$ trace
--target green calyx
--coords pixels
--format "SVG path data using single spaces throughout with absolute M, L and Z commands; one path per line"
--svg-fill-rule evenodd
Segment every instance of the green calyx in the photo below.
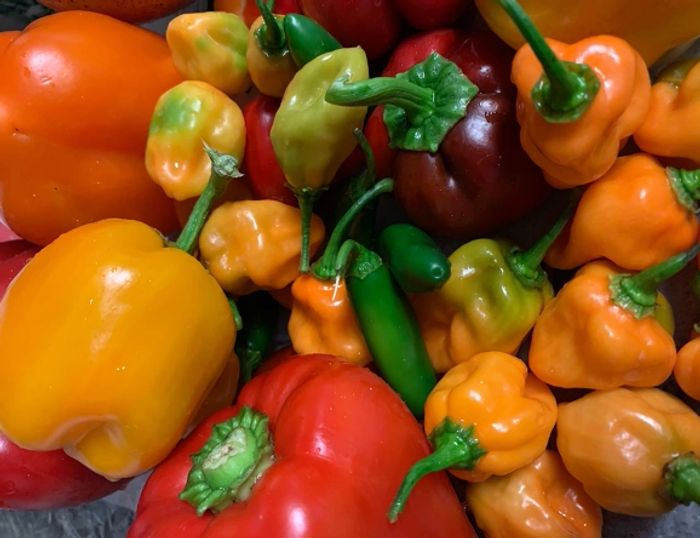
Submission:
M 336 257 L 336 262 L 335 271 L 338 276 L 342 275 L 363 280 L 383 266 L 383 261 L 379 255 L 352 239 L 348 239 L 341 246 Z
M 474 426 L 465 427 L 446 417 L 442 423 L 431 432 L 429 439 L 434 448 L 433 452 L 428 456 L 414 464 L 405 477 L 386 515 L 391 523 L 396 522 L 413 488 L 421 478 L 428 474 L 452 468 L 457 469 L 471 470 L 482 456 L 486 454 L 485 450 L 481 448 L 478 441 L 474 436 Z
M 283 25 L 288 47 L 293 59 L 298 66 L 302 67 L 307 63 L 319 56 L 328 52 L 342 48 L 341 44 L 326 30 L 315 21 L 310 18 L 300 14 L 290 13 L 284 17 Z
M 274 0 L 269 0 L 266 2 L 263 0 L 256 0 L 256 4 L 263 19 L 264 23 L 256 29 L 254 36 L 259 49 L 267 56 L 276 56 L 283 55 L 287 49 L 287 42 L 282 22 L 276 18 L 272 11 L 274 8 Z
M 364 81 L 349 83 L 342 79 L 335 81 L 326 92 L 326 101 L 335 105 L 350 106 L 385 105 L 383 119 L 389 133 L 390 147 L 407 150 L 436 152 L 440 144 L 451 128 L 465 116 L 468 104 L 478 92 L 478 88 L 465 76 L 456 64 L 433 52 L 427 59 L 408 70 L 393 77 L 380 77 Z
M 696 170 L 687 170 L 670 167 L 666 167 L 667 176 L 679 202 L 691 212 L 696 213 L 700 210 L 697 203 L 700 198 L 700 169 Z
M 585 113 L 592 103 L 600 89 L 600 82 L 594 71 L 588 65 L 561 61 L 556 56 L 527 14 L 516 0 L 499 0 L 501 7 L 506 11 L 541 63 L 544 74 L 532 89 L 532 99 L 537 112 L 549 123 L 567 123 L 576 121 Z
M 274 454 L 268 426 L 268 417 L 244 406 L 235 417 L 214 426 L 210 438 L 199 452 L 191 456 L 193 464 L 187 479 L 186 485 L 179 498 L 193 506 L 199 517 L 209 509 L 217 513 L 234 503 L 244 501 L 250 496 L 253 486 L 274 462 Z
M 685 504 L 696 503 L 700 504 L 700 459 L 693 452 L 679 456 L 667 464 L 664 474 L 664 479 L 666 484 L 667 492 L 673 499 L 680 503 Z

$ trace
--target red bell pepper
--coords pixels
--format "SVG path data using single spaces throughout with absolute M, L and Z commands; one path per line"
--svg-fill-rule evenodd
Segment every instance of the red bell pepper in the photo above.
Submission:
M 429 454 L 429 446 L 416 421 L 396 394 L 374 373 L 323 354 L 290 358 L 257 376 L 243 388 L 236 406 L 219 411 L 194 431 L 149 478 L 141 497 L 128 538 L 266 537 L 307 538 L 470 537 L 475 535 L 444 473 L 428 476 L 419 483 L 398 523 L 389 524 L 386 514 L 396 488 L 412 463 Z M 187 502 L 177 499 L 185 487 Z M 200 517 L 190 502 L 198 506 Z
M 414 28 L 421 30 L 426 30 L 450 26 L 454 24 L 466 11 L 468 7 L 471 7 L 472 2 L 463 0 L 431 0 L 429 3 L 424 0 L 393 0 L 394 7 L 398 10 L 401 16 Z

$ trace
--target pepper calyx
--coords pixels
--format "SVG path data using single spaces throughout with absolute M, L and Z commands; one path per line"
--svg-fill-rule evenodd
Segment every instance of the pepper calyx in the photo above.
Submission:
M 371 250 L 354 240 L 348 239 L 342 245 L 339 250 L 336 260 L 336 270 L 337 278 L 343 276 L 355 278 L 363 280 L 379 269 L 383 266 L 383 261 L 381 257 Z
M 679 203 L 688 209 L 691 213 L 698 213 L 700 209 L 697 202 L 700 200 L 700 169 L 696 170 L 688 170 L 671 167 L 666 167 L 667 176 Z
M 700 459 L 692 452 L 677 457 L 667 464 L 664 470 L 664 479 L 666 486 L 666 492 L 676 501 L 682 504 L 700 503 Z
M 267 57 L 282 56 L 288 53 L 287 42 L 282 19 L 271 12 L 274 7 L 274 0 L 269 0 L 267 3 L 262 0 L 256 0 L 256 4 L 261 15 L 264 21 L 254 32 L 254 37 L 259 50 Z
M 576 121 L 586 112 L 600 89 L 600 82 L 594 71 L 588 65 L 569 62 L 562 62 L 566 70 L 574 76 L 570 77 L 572 82 L 566 92 L 562 91 L 558 85 L 553 84 L 547 74 L 543 74 L 531 91 L 532 101 L 539 114 L 549 123 L 567 123 Z

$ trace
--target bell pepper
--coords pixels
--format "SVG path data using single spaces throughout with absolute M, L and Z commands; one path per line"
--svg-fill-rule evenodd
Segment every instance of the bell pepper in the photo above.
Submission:
M 299 209 L 273 200 L 249 200 L 223 204 L 214 210 L 202 230 L 199 240 L 199 251 L 204 264 L 223 289 L 235 295 L 249 294 L 257 290 L 280 290 L 291 284 L 298 275 L 300 248 L 300 224 L 301 218 Z M 313 215 L 310 228 L 310 252 L 314 254 L 324 240 L 324 225 L 320 218 Z
M 452 91 L 464 119 L 453 116 L 454 123 L 446 123 L 440 131 L 445 137 L 440 145 L 437 136 L 419 152 L 417 145 L 401 139 L 405 122 L 387 132 L 387 107 L 377 107 L 369 117 L 365 132 L 375 154 L 379 177 L 390 176 L 396 180 L 395 196 L 414 224 L 432 234 L 463 239 L 470 238 L 503 226 L 527 214 L 543 200 L 548 190 L 540 171 L 529 159 L 520 146 L 513 97 L 513 89 L 509 79 L 512 52 L 491 33 L 481 32 L 468 34 L 454 30 L 440 30 L 408 38 L 397 47 L 383 73 L 383 77 L 402 76 L 401 86 L 406 87 L 406 76 L 397 74 L 413 69 L 433 53 L 438 53 L 458 67 L 455 77 L 460 73 L 477 86 L 479 91 L 467 104 L 463 98 L 467 90 L 454 89 L 451 82 L 445 82 L 448 96 Z M 414 110 L 429 109 L 430 92 L 423 88 L 413 92 L 418 104 L 409 107 L 408 120 L 415 122 L 408 130 L 410 136 L 419 128 L 425 116 Z M 350 96 L 335 95 L 337 102 L 351 103 Z M 370 83 L 376 88 L 389 82 L 381 78 Z M 379 96 L 373 103 L 386 100 Z M 395 151 L 403 147 L 412 151 Z
M 190 0 L 162 0 L 154 1 L 132 0 L 122 0 L 118 2 L 111 0 L 36 0 L 41 4 L 55 11 L 74 10 L 85 10 L 98 12 L 128 22 L 143 22 L 160 18 L 175 12 L 188 4 Z
M 274 120 L 270 135 L 275 154 L 289 186 L 297 197 L 302 214 L 302 242 L 300 268 L 302 273 L 309 271 L 308 227 L 314 201 L 322 189 L 328 186 L 341 164 L 352 152 L 356 144 L 354 130 L 362 127 L 367 107 L 348 108 L 336 106 L 326 102 L 324 98 L 327 88 L 338 79 L 354 82 L 368 78 L 367 58 L 361 48 L 334 50 L 316 58 L 301 68 L 289 85 Z
M 570 475 L 557 452 L 547 450 L 531 463 L 504 477 L 493 477 L 484 482 L 467 484 L 466 499 L 479 527 L 487 538 L 540 538 L 544 536 L 548 538 L 600 538 L 602 531 L 602 514 L 600 508 L 583 489 L 581 483 Z
M 247 26 L 251 26 L 260 13 L 254 0 L 214 0 L 213 7 L 215 11 L 226 11 L 234 13 L 243 18 Z M 276 13 L 285 14 L 292 12 L 299 12 L 300 8 L 297 0 L 276 0 L 274 8 Z
M 548 247 L 561 231 L 575 206 L 575 197 L 550 230 L 529 249 L 522 251 L 505 240 L 479 239 L 467 243 L 455 250 L 449 258 L 451 269 L 450 278 L 441 288 L 431 293 L 415 294 L 410 296 L 433 367 L 437 372 L 443 372 L 481 352 L 496 351 L 515 353 L 531 330 L 544 307 L 553 295 L 552 286 L 540 264 Z
M 246 136 L 244 118 L 238 105 L 225 94 L 208 83 L 196 81 L 185 81 L 164 93 L 156 105 L 150 127 L 145 157 L 146 167 L 151 177 L 172 199 L 183 200 L 200 195 L 206 186 L 211 170 L 211 162 L 202 145 L 202 141 L 217 150 L 232 155 L 239 163 L 243 156 Z
M 547 386 L 528 372 L 526 365 L 519 358 L 500 352 L 490 352 L 479 354 L 449 370 L 434 388 L 425 404 L 424 429 L 434 448 L 431 455 L 415 463 L 405 477 L 388 513 L 390 521 L 396 521 L 414 487 L 424 476 L 437 471 L 447 469 L 458 478 L 469 481 L 484 481 L 492 475 L 505 476 L 529 464 L 544 452 L 557 418 L 556 400 Z
M 512 78 L 518 90 L 518 120 L 521 126 L 521 143 L 531 159 L 543 169 L 547 181 L 556 188 L 568 188 L 593 182 L 604 174 L 612 167 L 625 140 L 639 128 L 649 107 L 650 91 L 649 75 L 643 59 L 630 45 L 620 38 L 602 35 L 588 37 L 570 45 L 553 40 L 545 40 L 515 0 L 499 0 L 529 44 L 519 49 L 513 62 Z
M 87 12 L 67 12 L 44 17 L 31 24 L 21 33 L 12 32 L 0 39 L 0 80 L 0 170 L 1 205 L 5 220 L 18 235 L 34 243 L 44 245 L 75 226 L 109 217 L 134 218 L 168 233 L 177 227 L 172 203 L 148 177 L 143 160 L 150 118 L 158 96 L 181 80 L 172 63 L 165 40 L 150 32 L 99 14 Z
M 588 0 L 584 2 L 572 2 L 568 0 L 521 0 L 523 7 L 530 13 L 535 23 L 546 36 L 562 41 L 571 42 L 595 35 L 612 35 L 625 39 L 643 56 L 649 66 L 655 63 L 664 53 L 697 37 L 700 33 L 700 5 L 694 0 L 675 0 L 671 3 L 661 3 L 656 0 Z M 525 42 L 517 28 L 494 0 L 475 0 L 477 8 L 492 30 L 515 49 Z
M 643 122 L 634 135 L 635 142 L 642 150 L 658 156 L 690 159 L 700 167 L 700 138 L 695 129 L 681 127 L 685 125 L 694 125 L 700 118 L 700 58 L 694 58 L 670 66 L 661 73 L 651 90 L 650 106 Z
M 220 411 L 194 431 L 149 478 L 139 501 L 135 520 L 129 531 L 128 538 L 163 536 L 194 538 L 208 536 L 275 536 L 356 538 L 362 536 L 438 538 L 448 536 L 471 538 L 476 537 L 445 474 L 435 474 L 419 485 L 400 522 L 391 526 L 383 515 L 394 489 L 411 462 L 428 454 L 428 446 L 418 426 L 394 392 L 372 372 L 322 355 L 289 358 L 260 374 L 244 387 L 234 407 Z
M 461 0 L 433 0 L 429 2 L 422 0 L 393 0 L 394 8 L 398 11 L 402 18 L 408 22 L 411 27 L 420 30 L 425 30 L 453 26 L 461 16 L 465 13 L 472 2 Z
M 554 243 L 545 256 L 545 261 L 549 266 L 561 269 L 571 269 L 598 258 L 606 258 L 620 267 L 630 270 L 642 270 L 690 248 L 697 240 L 699 228 L 695 214 L 698 210 L 697 202 L 700 198 L 700 172 L 664 167 L 651 156 L 640 153 L 619 158 L 608 172 L 585 190 L 569 226 Z
M 625 385 L 637 387 L 650 387 L 662 383 L 671 375 L 676 359 L 676 349 L 673 337 L 673 315 L 667 301 L 657 289 L 660 283 L 677 273 L 699 253 L 700 244 L 687 252 L 676 255 L 633 276 L 625 273 L 606 262 L 593 262 L 582 267 L 576 274 L 545 307 L 534 328 L 528 359 L 530 369 L 541 379 L 552 386 L 570 388 L 611 389 Z
M 81 226 L 61 236 L 35 256 L 13 282 L 0 304 L 0 431 L 22 448 L 43 451 L 61 449 L 94 471 L 112 480 L 137 475 L 159 463 L 177 443 L 230 363 L 236 331 L 230 304 L 215 280 L 190 253 L 194 251 L 197 236 L 215 197 L 222 192 L 227 179 L 237 174 L 235 158 L 210 152 L 213 160 L 212 177 L 188 223 L 173 246 L 169 246 L 158 232 L 137 220 L 109 219 Z
M 231 13 L 221 12 L 184 13 L 171 20 L 167 27 L 166 39 L 170 48 L 175 66 L 184 79 L 206 82 L 227 94 L 232 95 L 243 93 L 250 87 L 251 82 L 248 72 L 246 54 L 248 43 L 248 28 L 240 17 Z
M 655 516 L 671 510 L 679 503 L 700 502 L 700 461 L 691 453 L 700 454 L 700 417 L 683 403 L 671 395 L 658 389 L 635 389 L 620 388 L 609 391 L 595 391 L 573 402 L 560 405 L 556 441 L 558 450 L 568 471 L 583 484 L 584 489 L 596 502 L 609 511 L 636 516 Z

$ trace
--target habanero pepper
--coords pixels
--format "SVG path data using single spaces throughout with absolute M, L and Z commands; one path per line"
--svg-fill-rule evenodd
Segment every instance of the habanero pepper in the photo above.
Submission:
M 555 188 L 568 188 L 593 182 L 607 172 L 613 165 L 622 145 L 640 126 L 649 107 L 650 83 L 648 71 L 642 57 L 626 41 L 610 36 L 589 37 L 570 45 L 543 38 L 516 0 L 499 0 L 500 4 L 513 20 L 529 44 L 519 49 L 513 61 L 512 78 L 518 90 L 518 120 L 521 126 L 521 143 L 528 155 L 543 170 L 546 180 Z
M 690 340 L 683 345 L 678 351 L 676 363 L 674 367 L 674 377 L 678 385 L 685 394 L 696 400 L 700 401 L 700 325 L 696 324 L 693 328 Z M 692 282 L 692 289 L 695 296 L 700 299 L 700 273 L 697 272 Z
M 476 538 L 454 491 L 443 473 L 430 476 L 416 488 L 415 495 L 398 524 L 390 525 L 384 514 L 394 489 L 411 463 L 430 452 L 418 425 L 398 397 L 378 376 L 367 370 L 321 354 L 289 358 L 258 374 L 240 393 L 236 406 L 215 414 L 190 435 L 150 477 L 142 493 L 128 537 L 196 538 L 202 536 L 293 536 L 299 538 L 332 537 Z M 319 441 L 325 447 L 319 452 Z

